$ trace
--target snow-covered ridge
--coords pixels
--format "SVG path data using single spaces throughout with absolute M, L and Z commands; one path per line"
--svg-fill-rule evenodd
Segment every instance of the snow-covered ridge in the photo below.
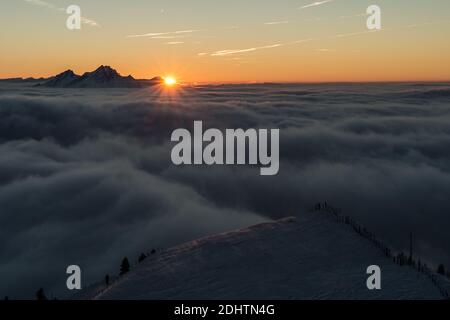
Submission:
M 150 256 L 133 270 L 107 287 L 103 285 L 86 291 L 82 298 L 89 299 L 442 299 L 443 295 L 438 286 L 425 274 L 409 266 L 400 266 L 373 242 L 364 238 L 350 225 L 327 212 L 317 211 L 294 218 L 288 218 L 243 229 L 198 239 Z M 368 290 L 366 284 L 367 277 L 366 270 L 369 265 L 379 265 L 382 271 L 382 290 Z

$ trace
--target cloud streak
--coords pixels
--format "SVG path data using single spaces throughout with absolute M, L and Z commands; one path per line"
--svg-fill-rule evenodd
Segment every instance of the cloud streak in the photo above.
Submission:
M 52 4 L 48 2 L 40 0 L 24 0 L 24 1 L 33 5 L 43 7 L 57 11 L 61 11 L 65 13 L 66 12 L 66 8 L 59 7 Z M 100 24 L 96 21 L 82 16 L 80 21 L 84 24 L 94 27 L 100 27 Z
M 386 29 L 383 29 L 379 30 L 373 30 L 358 32 L 349 33 L 339 34 L 335 35 L 335 37 L 339 38 L 343 38 L 357 36 L 364 35 L 372 33 L 374 33 L 382 31 L 386 31 Z
M 50 3 L 40 0 L 23 0 L 31 4 L 38 6 L 45 7 L 51 9 L 58 9 L 57 7 Z
M 290 22 L 288 21 L 272 21 L 274 22 L 269 22 L 263 23 L 266 25 L 274 25 L 287 24 Z
M 304 40 L 300 40 L 284 43 L 277 43 L 263 46 L 247 48 L 239 49 L 230 49 L 220 50 L 210 53 L 209 54 L 209 55 L 214 57 L 221 56 L 226 56 L 230 55 L 246 53 L 253 52 L 261 50 L 270 49 L 287 46 L 299 44 L 307 42 L 313 40 L 311 39 L 306 39 Z M 206 54 L 202 53 L 198 55 L 204 55 Z
M 140 34 L 128 35 L 125 37 L 129 38 L 133 38 L 148 37 L 156 39 L 164 39 L 180 37 L 180 36 L 197 32 L 202 31 L 200 30 L 188 29 L 190 30 L 183 30 L 167 32 L 160 32 L 148 33 Z
M 308 8 L 320 6 L 328 3 L 334 2 L 334 0 L 326 0 L 322 1 L 317 1 L 310 4 L 308 4 L 298 8 L 300 10 L 306 9 Z

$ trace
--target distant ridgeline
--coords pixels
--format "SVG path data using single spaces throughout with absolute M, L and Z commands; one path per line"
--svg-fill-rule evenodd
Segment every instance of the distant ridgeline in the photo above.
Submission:
M 378 248 L 382 251 L 387 258 L 391 258 L 397 264 L 401 266 L 409 266 L 421 273 L 427 275 L 432 282 L 438 289 L 445 299 L 450 299 L 450 286 L 444 279 L 444 277 L 450 279 L 450 271 L 445 272 L 443 265 L 439 266 L 437 273 L 430 269 L 427 264 L 422 262 L 420 259 L 416 260 L 413 254 L 412 234 L 410 234 L 410 251 L 407 256 L 404 252 L 400 252 L 394 255 L 392 250 L 380 240 L 372 233 L 352 218 L 349 216 L 345 216 L 341 215 L 341 209 L 335 208 L 331 206 L 326 202 L 322 203 L 318 203 L 308 211 L 313 212 L 326 212 L 331 213 L 338 223 L 349 225 L 357 233 L 362 237 L 370 241 Z
M 45 79 L 36 79 L 44 82 L 39 82 L 36 86 L 59 88 L 141 88 L 163 84 L 163 79 L 160 77 L 155 77 L 151 79 L 135 79 L 130 75 L 125 77 L 120 75 L 116 70 L 108 66 L 102 66 L 91 72 L 87 72 L 82 75 L 77 75 L 71 70 L 65 71 L 53 77 Z

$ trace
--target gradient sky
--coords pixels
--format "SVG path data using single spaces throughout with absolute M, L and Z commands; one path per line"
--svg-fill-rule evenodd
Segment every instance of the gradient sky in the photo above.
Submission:
M 278 81 L 282 82 L 383 81 L 450 80 L 450 1 L 446 0 L 239 0 L 154 0 L 150 1 L 138 0 L 123 1 L 105 0 L 2 0 L 0 6 L 0 78 L 50 76 L 70 68 L 79 73 L 92 70 L 102 64 L 110 65 L 124 75 L 131 74 L 138 78 L 147 78 L 158 75 L 174 75 L 184 82 L 249 82 Z M 69 31 L 64 24 L 68 16 L 62 9 L 72 4 L 80 5 L 85 20 L 80 31 Z M 378 32 L 367 32 L 365 11 L 371 3 L 381 6 L 383 30 Z M 302 8 L 316 1 L 324 4 Z

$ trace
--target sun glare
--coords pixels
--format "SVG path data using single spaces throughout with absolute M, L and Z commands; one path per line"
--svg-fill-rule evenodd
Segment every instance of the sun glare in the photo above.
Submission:
M 168 76 L 170 77 L 164 77 L 164 82 L 166 86 L 172 86 L 176 84 L 177 84 L 177 80 L 173 77 Z

